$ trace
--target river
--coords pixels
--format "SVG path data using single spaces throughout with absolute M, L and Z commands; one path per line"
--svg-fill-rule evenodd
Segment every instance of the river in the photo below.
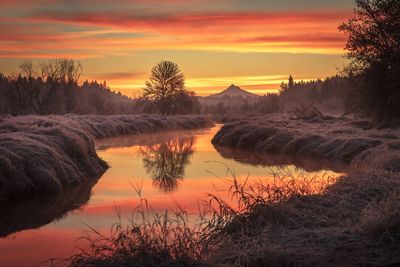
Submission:
M 290 172 L 296 177 L 301 173 L 308 177 L 329 177 L 334 179 L 342 168 L 341 164 L 302 158 L 263 154 L 226 148 L 216 148 L 210 143 L 220 125 L 208 129 L 173 131 L 131 136 L 125 136 L 96 140 L 97 153 L 111 166 L 97 182 L 89 182 L 57 196 L 40 196 L 24 201 L 11 203 L 0 208 L 0 249 L 1 253 L 0 266 L 41 266 L 51 264 L 46 261 L 52 258 L 65 258 L 76 252 L 76 247 L 84 247 L 86 242 L 80 238 L 91 226 L 103 234 L 109 233 L 111 225 L 117 221 L 117 210 L 122 214 L 122 218 L 128 218 L 139 202 L 135 189 L 140 188 L 142 194 L 156 211 L 176 209 L 178 204 L 195 217 L 198 211 L 198 203 L 206 198 L 208 193 L 227 199 L 227 192 L 233 175 L 244 181 L 248 176 L 249 182 L 262 181 L 273 181 L 273 172 Z M 315 183 L 322 182 L 318 178 Z

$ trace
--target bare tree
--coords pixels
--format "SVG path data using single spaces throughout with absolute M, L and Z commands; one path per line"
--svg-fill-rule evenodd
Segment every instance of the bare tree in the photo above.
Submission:
M 179 68 L 177 64 L 169 61 L 162 61 L 152 68 L 150 76 L 149 81 L 146 81 L 146 86 L 144 89 L 143 97 L 149 100 L 156 102 L 161 113 L 162 114 L 171 114 L 174 106 L 174 97 L 178 92 L 186 91 L 185 86 L 185 79 L 183 74 Z
M 64 59 L 59 61 L 59 63 L 61 66 L 63 78 L 62 81 L 62 90 L 63 90 L 66 102 L 65 110 L 68 114 L 74 110 L 76 102 L 76 96 L 78 85 L 79 80 L 83 71 L 82 66 L 79 62 L 77 63 L 72 60 Z
M 72 112 L 75 105 L 75 98 L 79 80 L 82 73 L 82 67 L 80 63 L 76 63 L 72 60 L 68 59 L 58 59 L 54 61 L 45 62 L 40 64 L 40 79 L 45 83 L 39 95 L 35 95 L 35 101 L 39 109 L 39 114 L 47 114 L 51 113 L 51 105 L 56 102 L 57 93 L 61 91 L 65 100 L 64 106 L 65 112 Z
M 40 93 L 40 84 L 38 84 L 38 80 L 36 79 L 37 75 L 37 72 L 36 72 L 33 64 L 32 61 L 24 61 L 20 66 L 19 64 L 19 68 L 23 77 L 25 78 L 24 89 L 27 92 L 29 100 L 29 104 L 31 111 L 36 112 L 34 113 L 39 113 L 39 108 L 35 100 L 39 97 Z

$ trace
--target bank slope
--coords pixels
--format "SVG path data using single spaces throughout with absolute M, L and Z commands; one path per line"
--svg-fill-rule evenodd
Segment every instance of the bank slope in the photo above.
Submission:
M 107 165 L 96 153 L 93 140 L 97 138 L 110 137 L 119 135 L 149 133 L 162 130 L 191 129 L 210 126 L 211 122 L 204 117 L 196 116 L 186 116 L 120 115 L 102 116 L 92 115 L 84 116 L 69 115 L 65 116 L 34 116 L 4 117 L 0 118 L 0 201 L 18 198 L 23 198 L 35 193 L 57 193 L 68 187 L 75 186 L 84 181 L 96 179 L 107 169 Z

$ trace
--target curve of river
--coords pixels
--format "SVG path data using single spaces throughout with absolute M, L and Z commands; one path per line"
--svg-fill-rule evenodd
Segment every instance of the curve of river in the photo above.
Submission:
M 311 176 L 335 177 L 345 168 L 342 164 L 296 157 L 270 155 L 228 148 L 214 147 L 210 141 L 221 126 L 217 126 L 209 129 L 174 131 L 132 136 L 127 136 L 98 140 L 96 144 L 98 154 L 109 163 L 110 169 L 95 183 L 84 184 L 75 189 L 65 192 L 61 195 L 36 197 L 27 201 L 11 203 L 0 207 L 0 266 L 36 266 L 49 265 L 49 258 L 65 258 L 74 253 L 76 247 L 84 247 L 86 243 L 79 239 L 90 226 L 103 233 L 109 233 L 111 225 L 117 221 L 117 209 L 121 212 L 123 217 L 129 217 L 129 213 L 138 205 L 138 198 L 133 187 L 140 185 L 142 194 L 156 210 L 175 209 L 177 204 L 195 216 L 198 209 L 198 202 L 210 193 L 226 199 L 227 194 L 229 174 L 228 167 L 239 179 L 248 177 L 252 181 L 273 179 L 271 173 L 284 170 L 293 174 L 304 173 Z

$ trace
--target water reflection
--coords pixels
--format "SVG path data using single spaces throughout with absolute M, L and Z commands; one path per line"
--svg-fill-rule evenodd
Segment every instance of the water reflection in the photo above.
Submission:
M 148 146 L 141 146 L 139 149 L 140 154 L 143 159 L 144 166 L 147 172 L 153 179 L 153 184 L 161 191 L 165 193 L 169 193 L 176 190 L 185 173 L 185 166 L 190 162 L 189 159 L 194 151 L 194 137 L 190 137 L 188 138 L 182 138 L 172 139 L 161 143 Z
M 260 181 L 275 182 L 270 172 L 283 165 L 294 172 L 298 171 L 293 165 L 311 171 L 337 168 L 320 161 L 304 161 L 305 157 L 284 157 L 216 147 L 211 144 L 211 140 L 218 130 L 219 126 L 208 129 L 167 131 L 151 134 L 115 137 L 96 141 L 97 153 L 111 166 L 92 189 L 92 184 L 83 185 L 57 196 L 45 196 L 18 203 L 0 203 L 0 236 L 11 236 L 0 239 L 0 266 L 14 266 L 25 267 L 40 266 L 51 257 L 64 258 L 70 256 L 74 247 L 84 247 L 88 244 L 80 238 L 88 225 L 105 235 L 109 234 L 110 226 L 117 221 L 116 208 L 123 215 L 121 219 L 127 223 L 131 220 L 130 214 L 140 202 L 131 185 L 142 185 L 142 194 L 156 211 L 175 210 L 177 204 L 195 218 L 199 212 L 198 202 L 205 199 L 209 193 L 226 200 L 229 205 L 235 205 L 235 201 L 230 198 L 228 192 L 230 185 L 227 179 L 226 166 L 233 170 L 239 180 L 251 183 Z M 306 173 L 312 175 L 323 175 L 326 171 Z M 330 171 L 328 175 L 336 175 Z M 36 228 L 35 230 L 21 231 Z
M 79 209 L 87 203 L 91 195 L 91 190 L 95 183 L 96 182 L 88 182 L 82 184 L 75 188 L 66 190 L 60 194 L 54 194 L 39 196 L 35 196 L 29 199 L 29 201 L 24 200 L 7 203 L 2 203 L 0 206 L 0 237 L 5 237 L 22 230 L 38 228 L 54 221 L 63 219 L 70 211 Z
M 307 172 L 315 172 L 325 170 L 331 170 L 337 172 L 342 172 L 346 169 L 347 165 L 343 162 L 321 159 L 317 159 L 309 157 L 303 156 L 283 154 L 275 154 L 242 150 L 235 148 L 225 147 L 214 145 L 215 150 L 224 158 L 229 159 L 246 164 L 253 166 L 267 166 L 284 167 L 288 165 L 292 165 Z

